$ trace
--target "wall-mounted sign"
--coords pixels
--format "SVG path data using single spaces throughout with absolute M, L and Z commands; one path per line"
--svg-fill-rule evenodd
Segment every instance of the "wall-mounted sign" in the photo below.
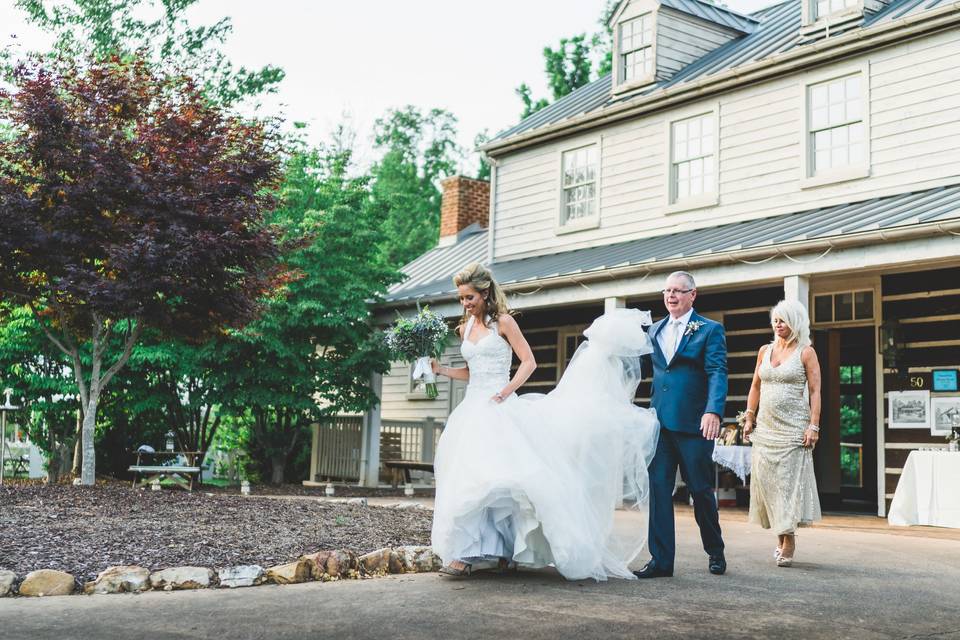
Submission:
M 946 369 L 942 370 L 932 370 L 932 390 L 935 392 L 941 392 L 958 391 L 958 370 L 954 369 Z

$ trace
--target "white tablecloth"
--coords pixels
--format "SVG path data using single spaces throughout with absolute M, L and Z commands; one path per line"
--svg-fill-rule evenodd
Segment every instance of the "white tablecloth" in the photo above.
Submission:
M 909 455 L 897 486 L 888 516 L 888 523 L 898 526 L 923 525 L 960 528 L 960 453 L 944 451 L 912 451 Z
M 750 474 L 751 466 L 751 457 L 752 447 L 748 446 L 726 445 L 715 445 L 713 456 L 713 461 L 733 471 L 745 485 L 746 481 L 746 476 Z

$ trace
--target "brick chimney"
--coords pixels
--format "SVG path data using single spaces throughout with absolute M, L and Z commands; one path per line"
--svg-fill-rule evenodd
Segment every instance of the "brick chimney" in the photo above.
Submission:
M 466 228 L 475 223 L 484 228 L 488 227 L 490 200 L 490 185 L 488 181 L 469 178 L 462 176 L 452 176 L 441 181 L 442 191 L 439 246 L 448 246 L 457 242 L 459 233 Z

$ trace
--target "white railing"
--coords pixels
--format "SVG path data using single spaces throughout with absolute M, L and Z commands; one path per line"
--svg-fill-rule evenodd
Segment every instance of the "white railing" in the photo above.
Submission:
M 381 419 L 381 441 L 380 460 L 395 459 L 428 463 L 433 462 L 437 444 L 443 429 L 443 423 L 438 422 L 433 418 L 429 417 L 421 421 Z
M 360 470 L 363 424 L 363 416 L 334 416 L 318 423 L 314 455 L 317 463 L 313 481 L 335 480 L 357 481 L 360 477 Z
M 315 424 L 317 434 L 313 454 L 316 464 L 311 480 L 318 482 L 329 480 L 358 481 L 361 473 L 361 453 L 364 423 L 362 416 L 334 416 Z M 380 460 L 399 460 L 428 463 L 432 463 L 438 442 L 444 425 L 431 417 L 421 421 L 383 419 L 381 423 L 380 440 Z M 422 477 L 425 472 L 413 471 L 414 476 Z

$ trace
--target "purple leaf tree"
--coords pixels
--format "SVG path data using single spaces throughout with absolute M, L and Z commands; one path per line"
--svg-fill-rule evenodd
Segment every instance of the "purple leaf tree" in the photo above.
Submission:
M 34 59 L 17 67 L 12 90 L 0 92 L 0 297 L 14 297 L 30 305 L 51 342 L 70 358 L 82 406 L 82 484 L 95 482 L 94 430 L 100 393 L 127 361 L 134 345 L 147 325 L 187 339 L 202 339 L 230 326 L 242 325 L 256 313 L 257 301 L 272 287 L 277 251 L 276 236 L 263 222 L 264 213 L 272 208 L 279 170 L 276 132 L 262 123 L 243 121 L 205 98 L 198 86 L 187 76 L 158 73 L 140 59 L 114 59 L 82 65 Z

